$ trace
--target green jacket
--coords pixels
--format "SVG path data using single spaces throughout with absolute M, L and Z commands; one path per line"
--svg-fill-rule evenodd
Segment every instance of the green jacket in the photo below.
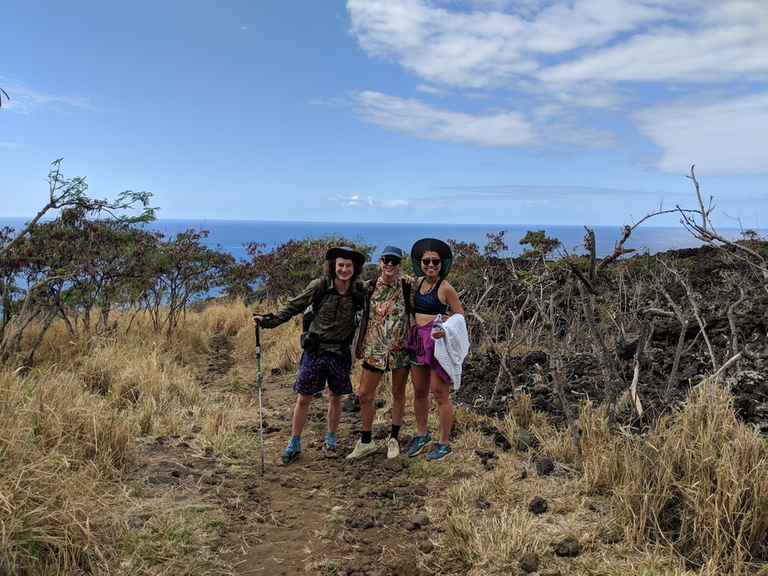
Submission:
M 340 295 L 331 283 L 327 292 L 327 296 L 315 313 L 314 319 L 310 326 L 310 331 L 316 333 L 320 340 L 320 352 L 329 352 L 341 355 L 348 353 L 356 328 L 356 313 L 360 308 L 363 300 L 362 295 L 356 296 L 357 292 L 354 282 L 344 295 Z M 301 293 L 290 300 L 276 314 L 267 314 L 263 316 L 262 324 L 263 328 L 274 328 L 284 323 L 296 315 L 302 312 L 313 302 L 315 291 L 321 289 L 321 278 L 316 278 Z

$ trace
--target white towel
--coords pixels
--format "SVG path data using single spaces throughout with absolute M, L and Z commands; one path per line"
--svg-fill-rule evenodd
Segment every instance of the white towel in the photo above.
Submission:
M 443 322 L 443 327 L 445 331 L 445 337 L 434 340 L 434 357 L 449 376 L 455 390 L 460 389 L 462 364 L 469 350 L 469 341 L 464 316 L 455 313 Z

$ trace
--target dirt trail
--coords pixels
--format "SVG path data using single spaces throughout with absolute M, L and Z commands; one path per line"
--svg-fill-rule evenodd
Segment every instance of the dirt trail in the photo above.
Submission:
M 338 570 L 348 574 L 372 575 L 399 574 L 426 574 L 432 570 L 416 567 L 429 562 L 429 531 L 439 529 L 437 525 L 419 527 L 429 522 L 427 506 L 430 491 L 440 489 L 433 481 L 428 488 L 424 481 L 411 478 L 408 473 L 409 458 L 404 452 L 397 459 L 387 460 L 383 445 L 387 430 L 379 428 L 377 442 L 381 449 L 371 456 L 349 462 L 345 457 L 353 448 L 359 426 L 359 414 L 351 397 L 346 400 L 339 432 L 339 458 L 325 458 L 321 448 L 325 433 L 326 396 L 315 398 L 310 409 L 308 423 L 302 437 L 302 457 L 290 466 L 280 468 L 275 462 L 283 451 L 290 435 L 292 410 L 295 400 L 292 375 L 264 378 L 262 387 L 265 439 L 265 475 L 261 475 L 261 460 L 251 462 L 259 497 L 249 530 L 242 531 L 243 547 L 227 556 L 238 574 L 336 574 Z M 254 431 L 258 432 L 258 419 Z
M 211 448 L 200 450 L 195 441 L 201 426 L 194 426 L 192 436 L 147 439 L 139 446 L 141 466 L 131 471 L 128 482 L 141 487 L 141 497 L 161 508 L 203 506 L 222 519 L 218 541 L 206 543 L 210 548 L 210 564 L 219 568 L 222 574 L 262 574 L 266 575 L 351 574 L 365 576 L 444 574 L 457 573 L 458 567 L 441 561 L 432 541 L 443 529 L 439 521 L 446 487 L 462 478 L 462 474 L 425 479 L 409 476 L 408 466 L 413 462 L 404 451 L 410 440 L 408 425 L 400 435 L 402 453 L 397 459 L 387 459 L 384 446 L 389 427 L 375 426 L 374 437 L 381 449 L 373 455 L 349 462 L 345 457 L 353 448 L 359 433 L 359 405 L 353 396 L 346 397 L 339 432 L 339 458 L 326 458 L 321 450 L 326 428 L 327 396 L 314 398 L 302 438 L 302 455 L 295 463 L 283 468 L 275 463 L 289 440 L 295 395 L 292 388 L 295 375 L 262 376 L 264 447 L 264 474 L 257 441 L 247 455 L 216 456 Z M 232 391 L 224 376 L 235 366 L 231 356 L 232 344 L 225 338 L 217 337 L 211 340 L 211 358 L 199 381 L 214 402 L 221 402 L 231 394 L 239 394 L 252 401 L 241 431 L 259 437 L 258 389 Z M 149 515 L 131 520 L 137 528 L 149 520 Z M 244 373 L 255 372 L 252 367 L 237 367 Z

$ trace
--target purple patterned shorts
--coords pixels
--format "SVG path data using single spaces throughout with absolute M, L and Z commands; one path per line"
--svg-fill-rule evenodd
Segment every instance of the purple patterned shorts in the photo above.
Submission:
M 353 392 L 350 376 L 352 360 L 351 353 L 342 356 L 327 352 L 313 358 L 308 352 L 304 351 L 301 358 L 300 369 L 293 388 L 298 394 L 307 395 L 312 395 L 323 390 L 327 382 L 329 390 L 338 395 L 345 395 Z

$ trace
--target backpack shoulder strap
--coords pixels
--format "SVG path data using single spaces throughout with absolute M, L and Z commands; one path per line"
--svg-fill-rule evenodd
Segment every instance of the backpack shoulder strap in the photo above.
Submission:
M 371 299 L 374 291 L 375 291 L 378 280 L 369 280 L 365 282 L 364 287 L 362 291 L 364 295 L 365 299 L 365 307 L 368 311 L 370 309 Z
M 329 285 L 329 279 L 326 275 L 322 275 L 320 279 L 321 281 L 319 290 L 316 290 L 313 296 L 312 308 L 315 313 L 317 313 L 322 305 L 327 296 Z
M 411 308 L 411 291 L 412 285 L 403 279 L 401 279 L 402 290 L 405 304 L 406 312 L 409 317 L 412 313 Z

